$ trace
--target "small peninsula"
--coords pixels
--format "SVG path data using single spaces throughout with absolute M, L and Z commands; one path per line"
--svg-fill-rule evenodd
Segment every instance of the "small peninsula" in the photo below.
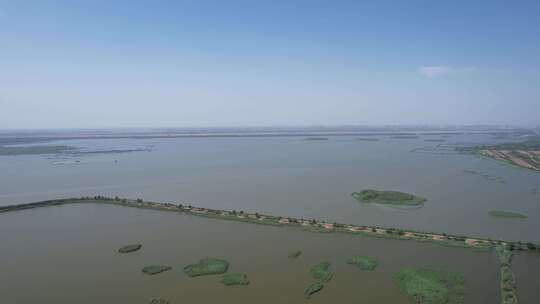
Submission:
M 359 192 L 353 192 L 351 196 L 361 202 L 368 203 L 374 203 L 387 205 L 400 206 L 422 206 L 426 200 L 425 198 L 421 197 L 415 195 L 402 192 L 394 191 L 383 191 L 370 189 L 366 189 Z
M 361 269 L 362 270 L 366 270 L 370 271 L 375 269 L 378 265 L 377 261 L 375 259 L 365 256 L 354 256 L 346 261 L 347 264 L 354 265 Z
M 513 142 L 490 145 L 480 145 L 469 147 L 464 147 L 456 148 L 458 152 L 469 154 L 477 155 L 485 158 L 494 160 L 499 163 L 506 164 L 535 171 L 540 171 L 540 136 L 532 136 L 523 142 Z

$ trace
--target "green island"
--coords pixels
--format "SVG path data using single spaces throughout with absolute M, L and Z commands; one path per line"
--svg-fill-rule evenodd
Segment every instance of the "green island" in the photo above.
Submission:
M 222 278 L 221 283 L 222 283 L 227 286 L 242 285 L 246 285 L 250 284 L 250 282 L 246 274 L 238 273 L 227 273 L 222 276 Z
M 511 268 L 511 262 L 513 254 L 510 247 L 504 246 L 497 246 L 496 251 L 499 259 L 501 283 L 500 284 L 502 304 L 517 304 L 518 300 L 516 286 L 516 281 L 515 276 Z
M 153 275 L 158 274 L 163 272 L 168 271 L 172 269 L 172 267 L 164 265 L 148 265 L 150 266 L 145 266 L 142 270 L 142 272 L 148 275 Z
M 294 259 L 298 257 L 302 254 L 302 251 L 298 250 L 294 251 L 291 251 L 288 253 L 288 257 L 292 259 Z
M 499 210 L 492 210 L 487 213 L 490 215 L 490 216 L 498 218 L 517 218 L 522 219 L 527 218 L 527 216 L 523 214 L 515 212 Z
M 194 277 L 206 275 L 211 275 L 222 274 L 228 271 L 229 265 L 227 261 L 219 259 L 211 258 L 206 258 L 198 261 L 197 263 L 188 265 L 189 266 L 184 267 L 184 272 L 190 277 Z
M 315 282 L 311 284 L 305 289 L 305 297 L 309 299 L 311 295 L 318 292 L 323 289 L 324 286 L 325 285 L 319 282 Z
M 132 244 L 124 246 L 119 249 L 118 250 L 119 253 L 128 253 L 137 251 L 141 249 L 142 245 L 140 244 Z
M 370 189 L 366 189 L 359 192 L 353 192 L 351 196 L 361 202 L 368 203 L 372 203 L 388 205 L 397 206 L 422 206 L 426 200 L 425 198 L 421 197 L 415 195 L 402 192 L 394 191 L 383 191 Z
M 333 273 L 329 270 L 331 263 L 327 262 L 322 262 L 320 263 L 315 265 L 310 269 L 310 273 L 312 277 L 322 283 L 326 283 L 330 281 L 333 277 Z
M 463 275 L 447 271 L 443 269 L 422 267 L 418 268 L 403 268 L 395 275 L 395 279 L 400 288 L 401 292 L 411 298 L 415 303 L 424 304 L 459 304 L 463 303 L 464 291 L 464 280 Z
M 354 256 L 346 261 L 347 264 L 355 265 L 356 266 L 362 270 L 366 270 L 370 271 L 375 269 L 378 265 L 378 263 L 375 259 L 365 256 Z

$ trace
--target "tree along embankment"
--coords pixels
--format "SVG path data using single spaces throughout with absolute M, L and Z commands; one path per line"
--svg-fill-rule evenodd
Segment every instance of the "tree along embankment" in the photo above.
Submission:
M 203 217 L 262 225 L 297 228 L 305 231 L 317 233 L 344 233 L 353 235 L 400 240 L 412 240 L 420 242 L 427 242 L 445 246 L 469 248 L 477 250 L 487 250 L 503 243 L 513 246 L 513 248 L 523 250 L 540 250 L 540 245 L 515 241 L 507 241 L 456 235 L 451 235 L 443 233 L 421 232 L 410 230 L 372 226 L 332 223 L 321 220 L 277 216 L 254 213 L 246 213 L 242 211 L 210 209 L 181 204 L 161 203 L 115 197 L 93 196 L 95 197 L 68 198 L 5 206 L 0 206 L 0 213 L 32 209 L 37 208 L 70 204 L 85 203 L 110 204 L 120 206 L 183 213 Z
M 512 249 L 510 246 L 501 245 L 496 247 L 496 251 L 499 259 L 500 269 L 500 279 L 501 301 L 502 304 L 517 304 L 518 302 L 516 281 L 514 273 L 511 267 L 511 261 L 513 256 Z

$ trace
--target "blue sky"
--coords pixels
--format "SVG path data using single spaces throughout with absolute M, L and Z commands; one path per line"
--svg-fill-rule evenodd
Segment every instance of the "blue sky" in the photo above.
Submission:
M 0 1 L 0 128 L 142 127 L 272 125 L 474 124 L 540 124 L 540 1 L 185 1 Z

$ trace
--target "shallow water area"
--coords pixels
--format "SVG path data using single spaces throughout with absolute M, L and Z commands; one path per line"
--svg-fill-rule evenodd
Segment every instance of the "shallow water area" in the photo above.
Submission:
M 307 302 L 303 291 L 313 280 L 309 273 L 310 267 L 322 261 L 331 261 L 334 276 L 321 292 L 312 296 L 309 303 L 328 303 L 340 298 L 340 303 L 409 303 L 394 283 L 392 275 L 404 266 L 439 266 L 464 274 L 467 282 L 466 303 L 495 303 L 498 298 L 497 260 L 491 253 L 405 241 L 387 240 L 336 234 L 317 234 L 284 227 L 272 227 L 203 218 L 177 213 L 92 204 L 78 204 L 66 206 L 41 208 L 0 214 L 0 239 L 4 248 L 0 254 L 0 280 L 7 283 L 0 286 L 3 299 L 10 303 L 30 303 L 43 302 L 66 303 L 147 303 L 151 297 L 167 298 L 173 303 L 298 303 Z M 217 257 L 231 262 L 229 271 L 248 274 L 251 284 L 244 286 L 227 287 L 221 284 L 219 275 L 190 278 L 182 272 L 183 267 L 205 257 Z M 367 272 L 345 263 L 352 255 L 365 255 L 377 258 L 379 265 L 376 270 Z M 152 276 L 143 275 L 139 269 L 148 264 L 172 265 L 173 270 Z M 143 243 L 141 251 L 120 255 L 117 250 L 123 243 Z M 302 255 L 296 259 L 290 259 L 287 254 L 292 248 L 302 250 Z

